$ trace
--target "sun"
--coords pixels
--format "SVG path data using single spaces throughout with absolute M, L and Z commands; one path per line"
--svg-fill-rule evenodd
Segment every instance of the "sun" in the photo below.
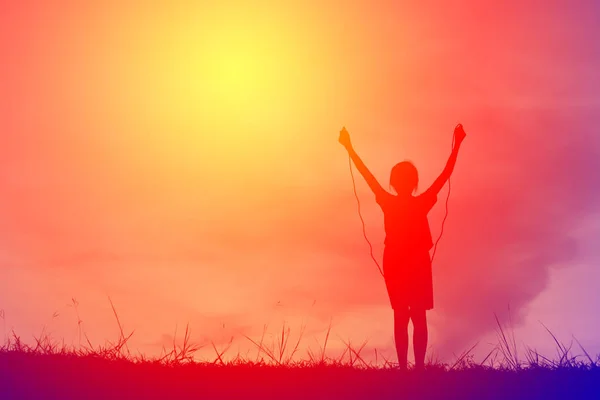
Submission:
M 222 106 L 228 106 L 238 110 L 241 109 L 254 108 L 264 102 L 274 91 L 278 76 L 283 79 L 281 55 L 269 50 L 268 39 L 257 33 L 249 34 L 248 30 L 220 32 L 213 37 L 205 53 L 206 60 L 205 79 L 215 100 L 222 102 Z
M 295 26 L 274 13 L 256 13 L 249 16 L 239 12 L 215 12 L 200 21 L 191 17 L 173 20 L 152 33 L 154 39 L 147 47 L 147 54 L 143 64 L 150 78 L 141 77 L 135 104 L 126 104 L 128 111 L 136 112 L 153 133 L 144 137 L 150 148 L 170 165 L 198 165 L 197 154 L 200 148 L 213 159 L 231 165 L 232 170 L 239 170 L 239 165 L 244 165 L 244 171 L 265 167 L 285 158 L 285 154 L 300 141 L 298 132 L 289 132 L 302 124 L 313 123 L 328 106 L 323 91 L 325 78 L 334 75 L 321 60 L 327 60 L 327 53 L 320 42 L 315 42 L 321 35 L 313 29 Z M 303 137 L 302 146 L 311 146 Z
M 215 21 L 213 24 L 186 30 L 176 39 L 177 47 L 173 50 L 172 67 L 170 77 L 173 86 L 178 88 L 177 102 L 197 105 L 205 119 L 209 117 L 214 120 L 227 121 L 233 119 L 252 121 L 258 121 L 289 104 L 289 94 L 294 92 L 297 80 L 292 76 L 295 72 L 293 47 L 286 40 L 283 34 L 270 24 L 254 21 L 230 19 Z

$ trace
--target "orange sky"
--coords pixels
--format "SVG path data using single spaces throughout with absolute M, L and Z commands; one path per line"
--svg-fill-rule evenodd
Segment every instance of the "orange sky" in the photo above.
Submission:
M 491 7 L 472 0 L 449 4 L 418 2 L 287 2 L 278 5 L 254 2 L 161 2 L 149 8 L 115 2 L 5 5 L 0 17 L 2 64 L 0 163 L 0 259 L 4 276 L 0 283 L 0 307 L 6 311 L 6 327 L 29 336 L 45 324 L 59 337 L 75 340 L 78 321 L 68 303 L 77 298 L 85 329 L 95 343 L 115 337 L 117 330 L 107 298 L 111 296 L 127 329 L 136 329 L 133 346 L 152 355 L 189 321 L 195 341 L 227 341 L 231 335 L 259 335 L 267 323 L 275 334 L 286 320 L 297 333 L 303 321 L 307 324 L 306 345 L 314 346 L 331 319 L 337 335 L 392 353 L 391 313 L 384 287 L 360 233 L 346 157 L 336 138 L 343 125 L 349 129 L 359 153 L 384 185 L 392 165 L 405 158 L 415 161 L 425 186 L 440 172 L 449 153 L 453 126 L 462 121 L 469 135 L 455 172 L 451 213 L 434 269 L 435 309 L 430 313 L 432 347 L 444 356 L 469 346 L 493 330 L 493 313 L 505 313 L 509 303 L 519 326 L 537 325 L 535 310 L 555 322 L 570 315 L 574 326 L 587 315 L 544 313 L 551 299 L 571 297 L 573 288 L 553 284 L 557 265 L 591 270 L 585 239 L 598 230 L 595 192 L 575 183 L 573 177 L 589 182 L 588 172 L 597 166 L 598 138 L 591 130 L 600 104 L 596 68 L 600 55 L 592 37 L 594 8 L 536 7 L 519 2 Z M 382 216 L 362 180 L 358 185 L 369 233 L 379 253 L 383 237 Z M 438 235 L 443 209 L 441 201 L 431 217 L 433 235 Z M 535 326 L 523 334 L 542 346 L 545 334 Z M 569 170 L 556 165 L 565 160 Z

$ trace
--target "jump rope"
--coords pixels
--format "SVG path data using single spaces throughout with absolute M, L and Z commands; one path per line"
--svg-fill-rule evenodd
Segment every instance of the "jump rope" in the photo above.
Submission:
M 366 226 L 361 211 L 361 203 L 357 192 L 355 179 L 354 176 L 352 162 L 350 155 L 348 156 L 350 173 L 352 179 L 353 189 L 357 204 L 358 213 L 362 226 L 363 235 L 369 247 L 371 258 L 377 267 L 382 277 L 385 278 L 383 271 L 373 252 L 373 247 L 366 233 Z M 436 253 L 438 244 L 441 239 L 444 232 L 444 227 L 448 214 L 449 208 L 448 208 L 451 191 L 451 181 L 449 176 L 448 181 L 448 190 L 445 205 L 445 214 L 442 221 L 440 233 L 434 245 L 431 261 L 433 263 Z M 452 146 L 452 151 L 455 143 L 455 139 L 453 135 Z

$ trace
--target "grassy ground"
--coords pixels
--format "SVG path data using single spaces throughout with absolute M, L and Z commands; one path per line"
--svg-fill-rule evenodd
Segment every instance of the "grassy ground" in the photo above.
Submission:
M 172 398 L 251 399 L 386 399 L 409 398 L 490 399 L 600 399 L 600 369 L 581 367 L 544 368 L 538 367 L 524 368 L 520 370 L 494 369 L 473 366 L 451 370 L 437 366 L 419 372 L 415 371 L 401 372 L 393 369 L 359 368 L 340 365 L 295 365 L 279 366 L 248 363 L 167 365 L 152 361 L 134 362 L 123 359 L 108 359 L 92 355 L 80 356 L 69 354 L 47 355 L 23 352 L 3 352 L 0 356 L 0 399 L 69 399 Z
M 311 353 L 306 361 L 291 361 L 298 347 L 294 342 L 288 350 L 286 337 L 282 336 L 280 345 L 275 348 L 267 348 L 262 341 L 253 341 L 257 348 L 257 356 L 251 360 L 237 357 L 225 362 L 224 351 L 215 349 L 214 361 L 196 362 L 193 355 L 198 349 L 190 344 L 188 331 L 181 346 L 175 346 L 160 357 L 153 359 L 132 355 L 126 346 L 130 336 L 121 331 L 121 337 L 114 343 L 94 347 L 91 343 L 77 348 L 69 348 L 46 337 L 36 338 L 34 345 L 25 345 L 15 333 L 0 349 L 0 399 L 114 399 L 149 398 L 166 399 L 189 398 L 226 399 L 415 399 L 600 399 L 600 358 L 591 358 L 582 347 L 583 356 L 573 356 L 570 349 L 556 340 L 558 355 L 555 360 L 548 359 L 531 350 L 527 351 L 523 362 L 517 358 L 513 340 L 499 329 L 499 346 L 481 362 L 475 363 L 468 350 L 450 364 L 429 364 L 424 371 L 399 371 L 388 361 L 375 365 L 365 362 L 361 356 L 361 349 L 350 347 L 337 360 L 326 357 L 325 348 L 317 354 Z

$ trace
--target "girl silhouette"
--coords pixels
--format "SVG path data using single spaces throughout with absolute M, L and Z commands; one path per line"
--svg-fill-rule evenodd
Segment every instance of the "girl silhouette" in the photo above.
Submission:
M 383 260 L 383 270 L 386 287 L 394 313 L 394 334 L 399 365 L 401 369 L 406 369 L 408 346 L 408 321 L 412 320 L 414 330 L 413 335 L 413 345 L 416 368 L 423 369 L 428 337 L 426 311 L 433 309 L 433 293 L 431 260 L 429 252 L 433 246 L 427 215 L 437 201 L 437 195 L 452 174 L 457 158 L 459 149 L 466 135 L 461 124 L 454 129 L 454 145 L 447 163 L 442 173 L 426 191 L 415 197 L 418 184 L 418 171 L 411 162 L 404 161 L 397 164 L 391 169 L 390 184 L 397 194 L 392 194 L 386 191 L 367 168 L 353 148 L 349 134 L 344 127 L 340 133 L 339 141 L 346 149 L 355 165 L 375 195 L 376 201 L 382 209 L 384 216 L 385 238 Z

